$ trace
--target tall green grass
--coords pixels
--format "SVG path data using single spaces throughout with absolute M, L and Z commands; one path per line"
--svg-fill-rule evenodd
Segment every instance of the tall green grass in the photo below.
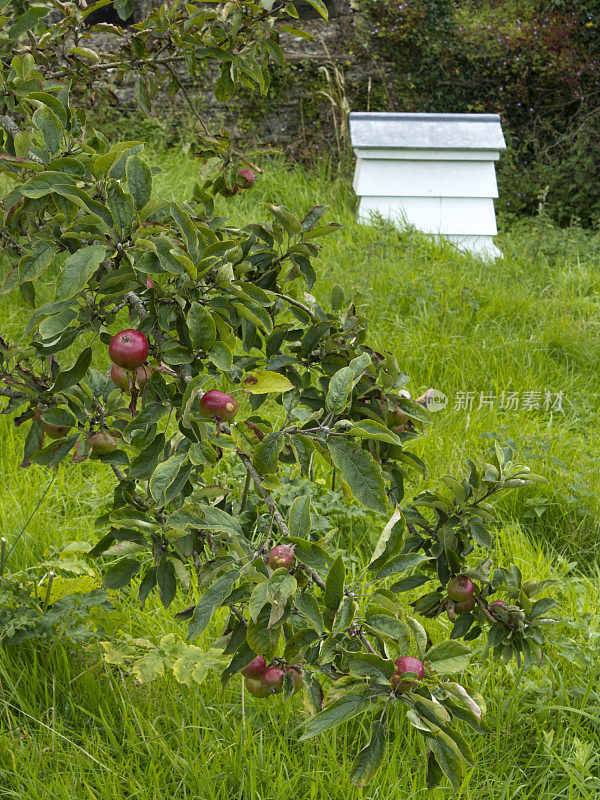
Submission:
M 465 800 L 588 799 L 600 796 L 598 667 L 596 653 L 600 637 L 596 608 L 600 580 L 596 566 L 599 479 L 595 467 L 599 426 L 597 405 L 600 344 L 598 333 L 598 236 L 576 229 L 556 230 L 542 218 L 525 222 L 497 237 L 506 258 L 489 264 L 382 223 L 358 225 L 354 218 L 355 201 L 349 186 L 326 166 L 313 174 L 274 161 L 254 189 L 223 203 L 221 211 L 240 224 L 267 215 L 260 203 L 279 202 L 300 213 L 317 204 L 330 205 L 329 219 L 343 222 L 344 228 L 324 242 L 314 294 L 325 302 L 335 282 L 371 318 L 371 345 L 395 352 L 416 396 L 432 384 L 450 398 L 417 448 L 432 470 L 430 479 L 460 471 L 466 456 L 483 453 L 495 439 L 516 442 L 519 458 L 550 479 L 549 485 L 509 495 L 502 505 L 504 524 L 498 532 L 496 561 L 512 555 L 526 576 L 556 576 L 562 615 L 575 623 L 574 629 L 561 626 L 552 633 L 547 663 L 525 675 L 516 668 L 474 663 L 465 679 L 487 695 L 493 731 L 488 737 L 469 736 L 477 760 L 458 795 Z M 391 742 L 384 766 L 370 787 L 361 791 L 351 787 L 346 772 L 365 732 L 360 721 L 333 731 L 316 742 L 298 744 L 298 726 L 306 714 L 299 700 L 259 702 L 243 696 L 239 680 L 223 691 L 214 677 L 201 687 L 181 686 L 169 677 L 138 687 L 131 676 L 107 667 L 93 653 L 67 648 L 56 642 L 44 647 L 29 645 L 2 652 L 0 663 L 0 784 L 6 798 L 181 798 L 267 800 L 323 798 L 425 798 L 421 740 L 397 719 L 391 723 Z M 94 519 L 115 482 L 108 466 L 61 465 L 51 486 L 49 472 L 37 467 L 19 468 L 22 433 L 0 416 L 0 531 L 13 543 L 45 490 L 47 494 L 11 556 L 13 568 L 33 566 L 54 546 L 95 539 Z M 155 602 L 142 611 L 123 596 L 110 623 L 116 631 L 153 638 L 181 630 Z M 530 391 L 564 391 L 564 412 L 479 409 L 479 392 Z M 197 161 L 176 152 L 159 157 L 165 172 L 156 177 L 156 194 L 181 201 L 199 178 Z M 0 299 L 2 327 L 17 335 L 25 312 L 14 300 Z M 379 534 L 360 520 L 348 519 L 340 534 L 362 544 Z M 457 392 L 476 392 L 471 413 L 454 408 Z M 450 790 L 442 787 L 431 794 L 433 800 L 449 797 Z

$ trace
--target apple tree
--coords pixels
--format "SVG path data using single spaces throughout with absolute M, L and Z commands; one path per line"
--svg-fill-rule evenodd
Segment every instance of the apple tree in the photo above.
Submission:
M 464 476 L 443 478 L 442 487 L 416 491 L 414 478 L 426 468 L 409 446 L 430 422 L 426 408 L 404 389 L 408 379 L 393 356 L 370 348 L 366 320 L 338 286 L 326 306 L 309 294 L 318 277 L 319 241 L 337 227 L 323 222 L 324 206 L 309 208 L 301 219 L 280 204 L 266 207 L 267 220 L 239 227 L 215 212 L 215 199 L 250 191 L 261 170 L 223 133 L 209 131 L 198 113 L 193 152 L 198 158 L 198 182 L 184 203 L 168 202 L 153 195 L 153 177 L 160 169 L 148 161 L 142 140 L 113 142 L 89 124 L 77 97 L 111 91 L 106 74 L 134 82 L 139 106 L 150 114 L 160 84 L 186 96 L 185 71 L 192 76 L 211 66 L 217 98 L 224 101 L 238 88 L 267 91 L 270 61 L 284 64 L 279 31 L 296 31 L 296 9 L 286 0 L 236 0 L 219 4 L 167 1 L 127 30 L 113 24 L 86 25 L 86 16 L 110 2 L 1 1 L 2 29 L 0 47 L 2 91 L 0 165 L 3 174 L 1 288 L 29 309 L 20 334 L 11 340 L 0 330 L 0 393 L 4 409 L 25 432 L 23 463 L 77 470 L 86 458 L 111 466 L 115 488 L 98 523 L 102 535 L 90 554 L 102 560 L 106 588 L 135 587 L 142 605 L 153 591 L 186 627 L 187 643 L 161 642 L 152 655 L 196 678 L 217 667 L 223 682 L 245 679 L 247 692 L 260 698 L 301 693 L 309 710 L 303 740 L 360 715 L 371 730 L 354 762 L 352 780 L 362 786 L 372 777 L 384 755 L 389 719 L 399 714 L 423 735 L 428 786 L 436 786 L 445 776 L 458 787 L 463 763 L 473 758 L 462 726 L 485 731 L 483 696 L 459 681 L 476 639 L 485 635 L 485 649 L 498 659 L 540 662 L 551 599 L 538 596 L 545 583 L 524 582 L 517 566 L 491 564 L 496 494 L 541 480 L 498 445 L 487 463 L 468 462 Z M 335 480 L 347 499 L 365 508 L 374 531 L 372 552 L 356 556 L 351 542 L 324 534 L 314 513 L 315 473 Z M 151 656 L 132 645 L 121 657 L 142 671 Z M 92 34 L 101 31 L 116 41 L 109 53 L 96 48 Z M 290 498 L 284 489 L 300 476 L 308 490 Z M 131 0 L 114 0 L 121 18 L 131 15 Z M 442 614 L 452 622 L 451 629 L 434 621 Z M 311 2 L 325 17 L 322 0 Z

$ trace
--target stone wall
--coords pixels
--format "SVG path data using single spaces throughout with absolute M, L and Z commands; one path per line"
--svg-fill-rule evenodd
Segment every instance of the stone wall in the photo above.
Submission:
M 314 37 L 309 40 L 281 31 L 280 42 L 288 63 L 286 67 L 273 66 L 271 87 L 264 98 L 250 92 L 227 103 L 217 102 L 211 89 L 217 74 L 210 72 L 192 82 L 186 72 L 180 73 L 195 104 L 207 122 L 216 127 L 225 126 L 237 141 L 248 139 L 266 144 L 276 144 L 291 149 L 296 157 L 314 157 L 331 147 L 338 149 L 344 144 L 346 111 L 351 108 L 364 109 L 374 65 L 365 58 L 358 57 L 353 24 L 355 14 L 348 0 L 327 0 L 330 17 L 328 22 L 322 20 L 307 2 L 297 2 L 296 6 L 302 18 L 301 27 Z M 181 94 L 169 99 L 165 93 L 155 104 L 158 119 L 174 130 L 191 117 Z M 120 103 L 119 111 L 112 110 L 110 114 L 133 112 L 136 107 L 132 85 L 113 86 Z M 157 0 L 139 0 L 135 5 L 134 20 L 143 16 Z

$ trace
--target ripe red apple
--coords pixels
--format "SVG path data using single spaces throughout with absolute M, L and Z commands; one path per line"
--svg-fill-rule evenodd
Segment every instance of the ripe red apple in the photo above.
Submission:
M 116 440 L 111 434 L 106 431 L 98 431 L 90 437 L 91 450 L 90 448 L 89 459 L 97 459 L 110 453 L 114 452 L 117 448 Z
M 154 287 L 154 283 L 152 279 L 148 276 L 147 275 L 146 284 L 148 289 L 153 289 Z
M 414 688 L 415 684 L 423 679 L 424 671 L 424 667 L 421 661 L 416 658 L 408 656 L 401 656 L 395 660 L 395 671 L 391 679 L 392 686 L 401 691 L 409 690 Z M 406 673 L 413 673 L 416 677 L 411 680 L 401 681 L 400 677 Z
M 228 421 L 234 418 L 238 409 L 238 404 L 232 396 L 218 390 L 208 390 L 202 397 L 199 402 L 200 409 L 203 415 L 223 421 Z
M 71 429 L 71 426 L 60 426 L 54 425 L 50 423 L 44 423 L 44 434 L 53 439 L 60 439 L 64 437 L 68 434 Z
M 258 656 L 243 669 L 241 671 L 242 675 L 247 678 L 259 678 L 264 672 L 266 668 L 266 661 L 264 657 Z
M 268 694 L 273 694 L 281 692 L 283 687 L 283 682 L 285 674 L 284 670 L 275 666 L 273 666 L 266 669 L 260 679 L 262 687 L 267 690 Z
M 128 329 L 120 332 L 113 337 L 109 346 L 109 357 L 113 363 L 127 370 L 134 370 L 144 363 L 148 355 L 148 342 L 144 334 L 134 329 Z
M 501 600 L 494 600 L 488 604 L 488 608 L 491 609 L 500 609 L 507 610 L 507 604 L 505 601 Z
M 459 575 L 453 577 L 448 584 L 447 589 L 448 596 L 454 601 L 460 603 L 466 602 L 472 598 L 475 588 L 473 582 L 467 577 L 463 575 Z
M 288 545 L 277 545 L 268 553 L 268 565 L 273 569 L 284 568 L 289 570 L 294 566 L 295 558 L 292 547 Z
M 131 394 L 132 386 L 132 377 L 130 372 L 113 363 L 110 374 L 111 379 L 117 387 Z M 137 368 L 136 373 L 136 385 L 139 390 L 143 390 L 149 379 L 152 371 L 147 365 L 142 365 Z
M 249 189 L 254 185 L 255 181 L 255 174 L 250 168 L 244 168 L 239 171 L 237 177 L 242 180 L 238 188 L 245 189 Z
M 252 695 L 256 697 L 263 698 L 269 695 L 271 692 L 262 685 L 260 678 L 245 678 L 245 686 L 248 692 Z

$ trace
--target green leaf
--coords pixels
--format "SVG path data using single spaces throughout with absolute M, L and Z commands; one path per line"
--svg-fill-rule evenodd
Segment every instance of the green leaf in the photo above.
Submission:
M 89 347 L 83 350 L 78 357 L 73 367 L 59 373 L 51 390 L 55 394 L 69 388 L 77 383 L 83 378 L 90 366 L 92 358 L 92 349 Z
M 210 312 L 201 304 L 194 302 L 191 306 L 187 316 L 187 321 L 193 346 L 198 350 L 208 350 L 212 347 L 216 340 L 216 328 L 214 320 Z
M 257 584 L 252 592 L 252 593 L 248 602 L 248 610 L 252 619 L 256 622 L 262 609 L 268 601 L 268 581 L 264 581 Z
M 175 454 L 157 466 L 149 482 L 149 489 L 152 496 L 157 505 L 161 506 L 165 504 L 167 491 L 176 478 L 182 466 L 187 459 L 187 454 Z
M 327 210 L 329 206 L 317 205 L 312 208 L 306 215 L 302 221 L 301 225 L 303 233 L 313 229 Z
M 430 746 L 435 755 L 436 760 L 439 766 L 450 781 L 455 791 L 459 790 L 462 777 L 462 769 L 463 767 L 461 754 L 456 744 L 444 733 L 440 732 L 436 737 L 430 740 Z
M 160 593 L 161 601 L 166 610 L 169 606 L 176 595 L 176 588 L 175 571 L 173 563 L 170 559 L 163 558 L 157 567 L 156 578 Z
M 32 119 L 34 125 L 41 131 L 44 142 L 49 151 L 53 154 L 57 153 L 60 148 L 62 140 L 64 128 L 60 120 L 52 110 L 48 106 L 44 105 L 39 107 L 34 113 Z
M 368 784 L 382 764 L 386 748 L 386 728 L 384 720 L 379 713 L 372 722 L 371 737 L 368 743 L 357 755 L 353 762 L 350 775 L 352 783 L 358 787 L 363 787 Z
M 123 189 L 117 181 L 111 181 L 107 190 L 107 202 L 114 222 L 121 232 L 126 235 L 130 232 L 134 216 L 134 204 L 133 197 Z
M 411 635 L 411 630 L 406 623 L 394 617 L 383 614 L 375 614 L 367 618 L 367 626 L 371 628 L 378 633 L 382 633 L 387 636 L 396 641 L 404 647 L 408 648 L 410 643 Z
M 196 606 L 191 620 L 188 626 L 187 635 L 188 640 L 195 638 L 203 632 L 209 623 L 211 619 L 216 606 L 220 604 L 230 593 L 233 586 L 238 579 L 240 574 L 239 569 L 232 569 L 216 580 L 201 596 Z
M 341 632 L 350 626 L 355 616 L 357 606 L 355 601 L 350 597 L 344 597 L 339 607 L 336 612 L 332 627 L 332 632 L 334 635 Z
M 159 434 L 146 448 L 142 450 L 136 458 L 132 461 L 129 471 L 129 475 L 134 478 L 145 480 L 151 477 L 157 467 L 159 459 L 163 452 L 165 444 L 165 439 L 164 434 Z
M 290 507 L 288 519 L 288 527 L 292 536 L 304 539 L 308 537 L 311 527 L 310 500 L 310 495 L 306 494 L 295 498 Z
M 460 641 L 452 640 L 441 642 L 432 646 L 425 654 L 426 660 L 430 661 L 433 669 L 439 674 L 447 674 L 464 670 L 468 665 L 471 655 L 471 651 L 469 647 Z
M 96 272 L 106 256 L 106 251 L 104 246 L 96 244 L 84 246 L 67 257 L 64 263 L 58 279 L 56 294 L 57 299 L 65 300 L 71 297 L 83 290 L 91 277 Z
M 256 653 L 263 656 L 269 661 L 273 658 L 276 652 L 280 636 L 280 627 L 269 627 L 270 617 L 270 607 L 263 608 L 256 621 L 250 619 L 246 633 L 247 642 L 250 648 Z
M 116 590 L 127 586 L 140 567 L 139 561 L 129 558 L 124 558 L 110 567 L 104 574 L 103 579 L 103 584 L 104 588 Z
M 244 377 L 244 391 L 253 394 L 280 393 L 284 393 L 293 389 L 293 384 L 285 376 L 273 371 L 263 370 Z
M 403 443 L 399 436 L 387 428 L 382 424 L 374 420 L 368 419 L 363 419 L 348 431 L 349 435 L 367 439 L 381 441 L 401 447 L 403 447 Z
M 407 553 L 394 558 L 379 571 L 376 575 L 376 580 L 382 580 L 390 575 L 405 571 L 410 568 L 416 567 L 422 563 L 429 560 L 428 556 L 422 553 Z
M 142 76 L 136 79 L 134 86 L 134 93 L 135 97 L 143 111 L 149 116 L 151 113 L 151 101 L 146 82 Z
M 324 620 L 318 602 L 314 596 L 308 592 L 303 592 L 296 597 L 294 603 L 299 612 L 306 616 L 314 626 L 319 633 L 324 632 Z
M 299 236 L 302 232 L 301 224 L 297 217 L 291 213 L 288 209 L 283 206 L 272 205 L 268 204 L 267 206 L 277 219 L 285 231 L 291 236 Z
M 188 645 L 181 656 L 175 660 L 172 666 L 173 675 L 179 683 L 189 684 L 192 681 L 200 685 L 206 679 L 211 671 L 216 671 L 221 670 L 226 666 L 228 659 L 222 652 L 214 648 L 207 650 L 192 645 Z
M 385 514 L 387 509 L 387 496 L 385 490 L 385 485 L 381 469 L 368 452 L 353 447 L 350 443 L 338 440 L 326 442 L 334 465 L 354 496 L 366 507 L 381 514 Z
M 75 186 L 75 180 L 69 175 L 65 173 L 51 170 L 47 170 L 42 173 L 33 177 L 24 183 L 20 188 L 21 194 L 32 199 L 38 199 L 47 195 L 55 191 L 56 187 L 68 185 Z
M 334 374 L 330 380 L 326 400 L 326 409 L 336 415 L 341 414 L 346 407 L 353 388 L 354 374 L 350 367 L 343 367 Z
M 380 560 L 387 554 L 390 540 L 392 538 L 392 532 L 399 529 L 401 534 L 402 529 L 397 524 L 402 518 L 400 509 L 396 507 L 393 514 L 386 524 L 374 549 L 368 568 L 372 570 L 381 566 Z M 394 555 L 393 551 L 390 555 Z
M 321 16 L 323 19 L 327 20 L 329 19 L 327 6 L 325 4 L 323 0 L 306 0 Z
M 269 434 L 260 442 L 256 445 L 254 455 L 254 464 L 259 473 L 262 475 L 276 474 L 279 459 L 284 443 L 284 435 L 280 432 L 274 432 Z
M 395 663 L 390 659 L 385 659 L 376 654 L 344 651 L 349 661 L 349 668 L 352 673 L 356 675 L 369 677 L 386 683 L 390 681 L 395 671 Z
M 143 209 L 150 200 L 152 189 L 152 176 L 150 168 L 145 161 L 134 155 L 127 160 L 126 169 L 127 180 L 129 189 L 134 201 L 135 209 L 138 213 Z
M 329 570 L 326 581 L 326 587 L 324 597 L 324 602 L 326 607 L 329 611 L 336 612 L 340 605 L 344 596 L 345 566 L 342 554 L 340 553 Z
M 369 709 L 371 705 L 371 701 L 366 698 L 364 691 L 347 694 L 333 703 L 309 720 L 306 725 L 305 730 L 299 741 L 304 741 L 353 718 Z
M 50 242 L 43 241 L 38 243 L 33 253 L 28 254 L 22 257 L 19 263 L 19 278 L 21 282 L 30 281 L 35 280 L 43 275 L 52 263 L 57 253 L 56 248 Z

